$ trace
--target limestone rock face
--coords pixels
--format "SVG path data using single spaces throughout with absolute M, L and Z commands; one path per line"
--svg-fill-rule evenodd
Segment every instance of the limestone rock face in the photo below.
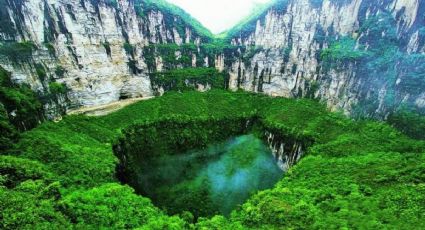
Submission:
M 0 42 L 15 42 L 32 41 L 37 47 L 29 60 L 18 62 L 0 57 L 0 65 L 11 72 L 14 81 L 27 84 L 41 95 L 49 95 L 49 83 L 53 81 L 65 84 L 69 90 L 66 95 L 44 101 L 48 116 L 53 118 L 58 112 L 77 107 L 105 104 L 132 97 L 147 97 L 163 93 L 162 87 L 152 85 L 149 73 L 156 71 L 160 72 L 175 68 L 198 67 L 211 67 L 229 74 L 228 87 L 233 90 L 242 89 L 274 96 L 315 98 L 323 101 L 332 109 L 352 114 L 358 104 L 374 104 L 372 113 L 385 113 L 391 109 L 387 100 L 395 101 L 394 106 L 410 103 L 418 108 L 425 108 L 424 90 L 406 90 L 405 86 L 410 76 L 402 61 L 394 62 L 394 74 L 387 77 L 387 72 L 368 72 L 361 68 L 362 63 L 355 61 L 335 63 L 327 67 L 321 58 L 321 52 L 331 46 L 333 42 L 345 37 L 353 39 L 358 47 L 368 51 L 375 45 L 369 35 L 374 31 L 364 28 L 371 19 L 388 15 L 393 23 L 390 28 L 395 30 L 395 38 L 400 52 L 413 55 L 425 53 L 425 2 L 420 0 L 389 0 L 383 1 L 361 0 L 281 0 L 254 21 L 250 31 L 240 31 L 230 38 L 232 51 L 206 52 L 202 44 L 209 41 L 194 28 L 169 12 L 147 8 L 138 0 L 5 0 L 7 16 L 6 23 L 0 25 Z M 47 77 L 40 77 L 37 72 L 40 68 L 45 70 Z M 169 49 L 166 55 L 158 55 L 167 44 Z M 379 36 L 385 40 L 389 35 L 386 30 Z M 384 76 L 392 80 L 386 80 L 374 76 Z M 209 86 L 201 86 L 198 90 L 206 90 Z
M 227 68 L 230 74 L 230 87 L 234 89 L 240 88 L 256 92 L 261 92 L 273 96 L 296 97 L 309 97 L 320 98 L 331 108 L 337 110 L 341 109 L 349 115 L 360 100 L 364 100 L 372 94 L 377 95 L 378 104 L 377 111 L 385 111 L 384 100 L 388 95 L 387 89 L 389 85 L 380 83 L 374 84 L 364 78 L 364 74 L 359 73 L 358 68 L 354 63 L 324 72 L 319 53 L 330 46 L 330 39 L 322 41 L 322 37 L 337 39 L 343 37 L 349 37 L 364 43 L 367 48 L 369 41 L 363 39 L 368 35 L 369 31 L 361 31 L 362 26 L 370 19 L 388 13 L 393 17 L 398 40 L 406 44 L 399 47 L 403 52 L 412 53 L 424 53 L 425 49 L 423 38 L 419 37 L 420 31 L 425 25 L 424 15 L 425 9 L 425 3 L 417 0 L 396 0 L 384 1 L 356 0 L 339 1 L 325 0 L 321 1 L 301 0 L 282 1 L 281 6 L 272 8 L 257 20 L 254 30 L 240 34 L 232 38 L 232 44 L 247 47 L 254 46 L 262 48 L 248 59 L 243 61 L 239 60 L 233 61 Z M 422 105 L 421 96 L 403 92 L 396 92 L 399 104 L 408 101 L 416 101 L 416 105 Z
M 0 40 L 31 41 L 38 47 L 30 61 L 21 63 L 16 63 L 3 58 L 0 64 L 13 74 L 13 80 L 28 84 L 36 91 L 42 94 L 48 91 L 48 82 L 53 80 L 66 85 L 69 90 L 67 96 L 69 104 L 59 105 L 68 108 L 104 104 L 116 101 L 121 98 L 136 97 L 148 97 L 153 95 L 150 83 L 146 61 L 142 49 L 149 44 L 172 43 L 179 45 L 183 43 L 200 43 L 202 39 L 188 25 L 179 34 L 179 29 L 167 22 L 163 12 L 156 10 L 152 10 L 141 16 L 136 10 L 135 1 L 131 0 L 124 0 L 116 1 L 116 5 L 107 4 L 112 1 L 94 0 L 27 0 L 19 1 L 7 0 L 7 6 L 12 29 L 16 28 L 16 33 L 5 33 L 6 29 L 1 29 Z M 35 70 L 35 65 L 39 65 L 46 69 L 49 79 L 39 79 Z M 57 76 L 54 71 L 58 66 L 66 70 L 63 76 Z M 159 56 L 156 60 L 157 70 L 162 71 L 162 60 Z

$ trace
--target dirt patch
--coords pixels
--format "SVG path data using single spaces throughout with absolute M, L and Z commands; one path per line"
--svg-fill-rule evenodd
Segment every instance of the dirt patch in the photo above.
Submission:
M 89 116 L 103 116 L 109 114 L 118 110 L 122 109 L 122 108 L 140 101 L 147 100 L 154 98 L 155 97 L 145 97 L 141 98 L 133 98 L 119 101 L 103 105 L 84 107 L 77 109 L 68 111 L 67 115 L 76 115 L 83 114 Z

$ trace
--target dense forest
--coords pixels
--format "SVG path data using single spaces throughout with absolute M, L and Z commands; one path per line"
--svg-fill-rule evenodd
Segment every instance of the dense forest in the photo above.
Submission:
M 23 134 L 19 142 L 5 155 L 1 156 L 2 180 L 2 227 L 9 229 L 23 228 L 31 226 L 38 228 L 58 226 L 131 228 L 145 226 L 156 228 L 250 228 L 257 229 L 261 227 L 316 228 L 351 228 L 355 227 L 374 228 L 389 226 L 400 228 L 422 225 L 425 198 L 423 188 L 425 142 L 409 138 L 385 123 L 369 121 L 353 121 L 340 114 L 328 112 L 324 106 L 314 101 L 275 98 L 240 92 L 211 91 L 207 93 L 190 92 L 182 93 L 169 93 L 162 97 L 133 105 L 115 113 L 102 117 L 70 116 L 58 123 L 46 122 L 37 128 Z M 213 140 L 226 140 L 231 133 L 240 133 L 243 126 L 233 120 L 254 117 L 263 124 L 250 132 L 261 136 L 258 130 L 266 128 L 284 136 L 302 141 L 309 146 L 305 157 L 285 175 L 283 179 L 274 187 L 256 194 L 226 217 L 221 216 L 199 217 L 195 223 L 194 215 L 188 211 L 169 218 L 166 212 L 157 208 L 146 198 L 136 195 L 128 185 L 120 185 L 116 172 L 117 159 L 111 146 L 118 138 L 137 137 L 127 126 L 142 124 L 146 127 L 142 134 L 152 137 L 146 151 L 151 147 L 157 154 L 183 151 L 173 142 L 183 140 L 186 148 L 207 144 Z M 193 203 L 190 198 L 186 206 L 196 205 L 196 210 L 205 213 L 201 201 Z M 186 194 L 193 199 L 192 192 L 189 187 L 185 187 Z M 203 130 L 218 130 L 211 133 Z M 167 123 L 157 122 L 165 119 Z M 180 132 L 171 132 L 173 128 Z M 205 122 L 194 122 L 200 119 Z
M 352 1 L 316 0 L 277 0 L 261 6 L 236 26 L 219 35 L 214 35 L 188 13 L 164 0 L 83 0 L 66 2 L 38 0 L 32 5 L 26 0 L 0 0 L 0 52 L 0 229 L 391 229 L 425 229 L 425 30 L 424 3 L 416 3 L 415 20 L 409 22 L 412 5 L 400 7 L 397 2 Z M 353 26 L 346 24 L 346 10 L 357 9 L 358 17 Z M 325 27 L 322 21 L 312 23 L 305 18 L 320 19 L 324 14 L 335 20 Z M 41 19 L 39 34 L 27 28 L 29 17 L 37 27 L 38 15 Z M 108 111 L 101 106 L 131 102 L 129 106 Z M 82 108 L 98 110 L 104 115 L 72 113 Z M 309 10 L 308 17 L 297 16 L 304 8 Z M 107 29 L 115 26 L 119 30 L 112 32 Z

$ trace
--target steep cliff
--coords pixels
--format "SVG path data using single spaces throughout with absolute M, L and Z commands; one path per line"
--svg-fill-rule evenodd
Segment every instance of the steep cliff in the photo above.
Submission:
M 423 75 L 425 71 L 425 2 L 416 0 L 391 0 L 387 1 L 353 0 L 340 1 L 328 0 L 278 0 L 257 17 L 229 33 L 229 38 L 233 45 L 250 47 L 252 54 L 240 54 L 244 57 L 249 56 L 248 60 L 240 58 L 227 67 L 230 74 L 230 87 L 265 93 L 274 96 L 318 98 L 326 102 L 329 107 L 342 110 L 349 114 L 383 117 L 390 111 L 404 105 L 413 105 L 419 109 L 425 109 L 425 81 Z
M 47 118 L 53 118 L 71 108 L 104 104 L 127 98 L 158 95 L 177 82 L 164 81 L 164 76 L 171 76 L 175 69 L 199 67 L 215 68 L 229 80 L 223 85 L 234 90 L 241 89 L 275 96 L 316 98 L 323 101 L 333 110 L 342 110 L 347 114 L 380 118 L 385 118 L 389 112 L 406 105 L 421 110 L 425 110 L 425 15 L 425 2 L 417 0 L 387 0 L 383 1 L 361 0 L 277 0 L 260 11 L 253 17 L 229 31 L 225 40 L 216 39 L 199 23 L 182 10 L 163 1 L 139 0 L 72 0 L 0 0 L 3 7 L 0 11 L 0 65 L 12 73 L 11 77 L 14 82 L 27 84 L 40 96 Z M 206 80 L 191 82 L 183 78 L 186 87 L 193 85 L 199 89 L 208 89 L 210 85 L 198 83 Z M 198 76 L 188 76 L 191 80 Z
M 47 114 L 54 117 L 68 108 L 109 103 L 123 98 L 151 96 L 153 93 L 148 75 L 150 68 L 162 70 L 162 60 L 157 45 L 168 47 L 180 46 L 184 44 L 196 47 L 210 40 L 209 32 L 183 11 L 162 1 L 151 1 L 129 0 L 120 1 L 110 0 L 83 0 L 79 1 L 51 0 L 1 0 L 2 9 L 0 17 L 3 22 L 0 26 L 1 54 L 1 65 L 12 73 L 12 78 L 15 82 L 28 84 L 43 100 Z M 59 92 L 60 96 L 53 97 L 52 82 L 67 89 Z M 179 56 L 177 51 L 171 55 Z

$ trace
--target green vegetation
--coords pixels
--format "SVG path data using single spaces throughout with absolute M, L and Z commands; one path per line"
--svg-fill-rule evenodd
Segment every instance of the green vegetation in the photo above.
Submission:
M 52 83 L 49 83 L 49 89 L 52 94 L 63 94 L 67 92 L 67 89 L 65 85 L 61 83 L 54 82 L 50 82 Z
M 9 72 L 0 67 L 0 229 L 93 229 L 97 228 L 188 229 L 425 229 L 425 117 L 412 111 L 396 108 L 398 94 L 395 89 L 407 92 L 414 98 L 425 89 L 425 54 L 406 54 L 400 47 L 406 47 L 398 37 L 394 16 L 385 10 L 360 22 L 360 28 L 353 36 L 334 39 L 334 32 L 319 28 L 315 38 L 319 45 L 328 47 L 316 55 L 322 62 L 325 72 L 331 69 L 342 70 L 352 66 L 371 90 L 388 85 L 383 107 L 397 111 L 388 116 L 388 124 L 365 120 L 353 121 L 340 114 L 329 112 L 323 105 L 313 100 L 274 98 L 242 92 L 229 92 L 215 89 L 225 89 L 228 76 L 212 68 L 192 68 L 192 56 L 196 57 L 196 67 L 204 66 L 204 58 L 208 57 L 209 66 L 213 66 L 216 55 L 225 54 L 227 66 L 238 58 L 246 63 L 263 48 L 228 45 L 229 39 L 250 34 L 269 10 L 285 12 L 288 0 L 278 0 L 260 7 L 237 26 L 216 38 L 196 20 L 179 8 L 164 1 L 147 1 L 135 0 L 134 5 L 139 16 L 146 18 L 149 12 L 162 11 L 167 29 L 175 28 L 182 38 L 187 26 L 202 37 L 202 45 L 189 44 L 177 45 L 164 41 L 144 47 L 143 55 L 149 68 L 152 85 L 170 91 L 162 97 L 138 103 L 103 117 L 67 116 L 60 122 L 46 122 L 33 130 L 21 133 L 38 125 L 42 119 L 42 106 L 29 86 L 12 83 Z M 294 149 L 297 142 L 305 152 L 303 158 L 281 178 L 274 165 L 268 161 L 255 164 L 259 151 L 270 161 L 271 154 L 258 138 L 267 139 L 265 131 L 275 134 L 276 144 L 285 143 L 284 151 Z M 28 62 L 37 48 L 32 42 L 2 42 L 0 46 L 0 56 L 14 63 Z M 378 106 L 378 91 L 370 90 L 354 112 L 356 117 L 374 116 Z M 43 64 L 33 64 L 35 72 L 52 96 L 67 93 L 66 86 L 57 82 L 46 83 L 49 77 Z M 20 32 L 9 20 L 9 13 L 4 8 L 0 10 L 1 32 L 12 36 Z M 135 48 L 128 42 L 122 46 L 129 56 L 128 65 L 134 74 L 141 73 L 134 58 Z M 90 0 L 100 18 L 99 4 L 105 4 L 120 10 L 117 0 Z M 213 90 L 203 94 L 193 90 L 198 84 L 212 86 Z M 165 72 L 155 72 L 156 57 L 162 57 Z M 309 98 L 318 89 L 318 82 L 309 81 Z M 56 77 L 63 77 L 67 70 L 58 65 L 55 70 Z M 289 62 L 290 46 L 281 50 L 284 61 Z M 58 32 L 46 30 L 46 41 L 51 41 Z M 111 45 L 106 41 L 100 45 L 110 57 Z M 59 17 L 59 30 L 70 37 L 63 22 Z M 321 7 L 323 0 L 309 0 L 313 7 Z M 45 43 L 52 57 L 56 55 L 52 43 Z M 268 171 L 257 174 L 250 174 L 252 168 Z M 21 13 L 19 0 L 13 11 Z M 291 71 L 296 74 L 298 64 L 293 64 Z M 349 1 L 332 1 L 336 4 L 344 4 Z M 246 170 L 241 178 L 240 169 Z M 5 6 L 9 1 L 0 0 Z M 279 182 L 272 188 L 276 178 Z M 421 28 L 420 37 L 425 33 Z
M 148 67 L 151 71 L 155 70 L 156 66 L 155 57 L 161 57 L 164 64 L 164 68 L 168 70 L 174 69 L 178 67 L 192 67 L 192 56 L 198 54 L 196 45 L 192 43 L 188 44 L 182 44 L 180 47 L 176 44 L 166 44 L 150 45 L 143 48 L 143 54 L 146 60 Z M 176 54 L 180 53 L 180 55 Z
M 4 150 L 9 147 L 18 136 L 18 130 L 26 130 L 35 127 L 41 119 L 41 111 L 42 107 L 35 94 L 30 88 L 24 85 L 18 85 L 12 82 L 9 73 L 0 66 L 0 141 L 0 150 Z
M 105 0 L 105 4 L 116 8 L 117 6 L 118 8 L 118 5 L 117 0 Z
M 55 182 L 51 174 L 46 167 L 38 162 L 25 159 L 2 155 L 0 158 L 0 169 L 2 173 L 0 183 L 0 210 L 2 214 L 2 218 L 0 222 L 1 229 L 12 229 L 29 228 L 38 229 L 70 227 L 70 223 L 56 208 L 57 202 L 60 197 L 59 184 Z
M 7 7 L 6 6 L 8 5 L 8 1 L 6 0 L 0 0 L 0 5 L 5 7 L 1 7 L 0 10 L 0 33 L 3 33 L 9 35 L 15 35 L 16 33 L 17 32 L 15 27 L 14 24 L 10 18 L 9 12 Z
M 14 148 L 8 151 L 12 156 L 1 156 L 0 171 L 4 172 L 0 180 L 9 185 L 0 187 L 0 193 L 2 220 L 1 229 L 13 229 L 26 227 L 41 228 L 48 226 L 92 226 L 98 228 L 122 228 L 143 227 L 147 229 L 153 227 L 177 229 L 195 227 L 205 227 L 221 229 L 264 228 L 326 228 L 330 229 L 351 228 L 423 228 L 425 200 L 424 182 L 425 168 L 424 162 L 425 142 L 410 139 L 384 123 L 367 121 L 355 122 L 340 115 L 328 112 L 322 104 L 306 99 L 298 100 L 268 97 L 245 93 L 234 93 L 214 90 L 207 93 L 190 92 L 182 93 L 172 92 L 162 97 L 129 106 L 115 113 L 102 117 L 68 116 L 58 123 L 47 122 L 24 134 Z M 131 125 L 139 125 L 177 117 L 196 119 L 234 119 L 240 116 L 258 118 L 269 130 L 301 141 L 309 146 L 305 156 L 285 177 L 276 187 L 253 195 L 242 207 L 234 210 L 228 218 L 217 216 L 210 219 L 200 218 L 196 224 L 190 223 L 193 216 L 186 212 L 177 217 L 168 217 L 142 196 L 138 196 L 127 186 L 117 184 L 118 180 L 115 176 L 115 168 L 118 160 L 114 155 L 111 144 L 122 135 L 122 130 Z M 167 128 L 157 130 L 159 136 Z M 176 134 L 185 135 L 185 130 Z
M 185 222 L 177 217 L 169 217 L 164 215 L 159 209 L 154 207 L 148 199 L 136 195 L 131 188 L 117 184 L 109 183 L 87 191 L 75 192 L 63 198 L 59 205 L 65 214 L 76 223 L 75 228 L 98 228 L 98 226 L 115 229 L 126 229 L 144 226 L 146 229 L 150 229 L 149 226 L 159 229 L 183 229 Z
M 184 37 L 185 33 L 185 27 L 188 26 L 197 34 L 202 38 L 203 42 L 207 42 L 211 40 L 213 36 L 211 32 L 203 26 L 200 22 L 195 19 L 190 15 L 180 8 L 164 0 L 145 0 L 143 1 L 139 0 L 135 0 L 135 7 L 136 11 L 140 17 L 146 17 L 149 12 L 156 11 L 161 11 L 164 16 L 165 23 L 167 26 L 174 27 L 178 30 L 180 36 Z
M 170 71 L 164 72 L 158 72 L 150 74 L 151 82 L 154 88 L 159 87 L 163 87 L 163 89 L 167 91 L 174 90 L 180 91 L 197 89 L 199 84 L 205 87 L 209 86 L 210 88 L 220 89 L 224 89 L 228 80 L 227 75 L 223 73 L 218 72 L 215 68 L 188 68 L 184 69 L 178 69 Z
M 353 155 L 342 158 L 331 158 L 319 156 L 309 156 L 303 159 L 274 189 L 258 193 L 248 202 L 244 204 L 240 212 L 235 213 L 233 219 L 253 229 L 262 227 L 271 228 L 318 229 L 348 229 L 352 228 L 367 229 L 390 228 L 398 229 L 411 228 L 423 229 L 424 225 L 422 221 L 424 214 L 412 210 L 421 210 L 424 206 L 424 186 L 423 181 L 424 169 L 424 154 L 374 153 L 363 155 Z
M 425 116 L 423 115 L 407 109 L 403 109 L 392 113 L 391 113 L 387 120 L 389 124 L 393 125 L 393 126 L 407 135 L 413 138 L 418 139 L 425 139 Z
M 110 44 L 107 40 L 106 42 L 103 42 L 102 44 L 105 49 L 106 52 L 109 57 L 111 56 L 111 51 L 112 53 L 111 49 Z M 127 52 L 127 50 L 125 45 L 126 45 L 125 43 L 124 46 L 124 47 Z
M 338 39 L 334 39 L 334 35 L 326 35 L 322 28 L 318 30 L 316 41 L 324 45 L 329 43 L 329 47 L 320 51 L 320 55 L 316 55 L 321 61 L 321 69 L 324 74 L 331 69 L 338 71 L 344 71 L 348 70 L 356 73 L 357 78 L 361 78 L 362 95 L 359 95 L 360 100 L 353 108 L 353 117 L 360 118 L 368 117 L 373 118 L 386 119 L 388 111 L 397 111 L 406 105 L 412 108 L 416 108 L 414 98 L 419 97 L 425 86 L 425 55 L 418 53 L 408 53 L 404 51 L 402 47 L 406 45 L 404 41 L 398 37 L 397 30 L 397 23 L 393 16 L 390 12 L 385 11 L 381 13 L 361 21 L 360 29 L 354 33 L 351 37 L 342 37 Z M 385 86 L 385 96 L 382 100 L 379 90 Z M 404 95 L 410 95 L 410 99 L 406 101 Z M 419 112 L 424 113 L 423 109 L 417 108 Z
M 55 74 L 59 77 L 63 77 L 67 71 L 61 66 L 57 66 L 55 69 Z
M 0 56 L 3 56 L 7 58 L 12 62 L 19 63 L 27 61 L 32 58 L 32 52 L 38 48 L 31 42 L 6 42 L 4 43 L 0 43 Z
M 271 152 L 259 139 L 252 135 L 241 136 L 216 145 L 207 145 L 214 140 L 224 140 L 236 132 L 242 134 L 245 120 L 188 120 L 175 118 L 157 123 L 137 125 L 126 131 L 126 137 L 117 148 L 125 148 L 117 153 L 120 159 L 127 159 L 122 167 L 124 180 L 134 187 L 138 193 L 152 198 L 153 203 L 166 210 L 170 214 L 181 214 L 186 211 L 190 211 L 196 219 L 202 216 L 212 216 L 216 214 L 223 214 L 228 215 L 236 206 L 241 204 L 253 193 L 259 190 L 269 188 L 281 178 L 283 174 L 276 164 Z M 194 147 L 199 150 L 189 150 Z
M 248 35 L 254 32 L 257 24 L 258 19 L 265 18 L 265 16 L 270 10 L 274 10 L 281 13 L 285 12 L 288 4 L 288 0 L 274 0 L 269 3 L 258 5 L 249 16 L 243 19 L 234 27 L 224 32 L 218 36 L 218 38 L 225 39 L 227 42 L 233 38 L 238 37 L 241 35 L 244 36 Z
M 246 65 L 249 65 L 250 62 L 253 57 L 260 52 L 265 50 L 260 46 L 252 46 L 245 50 L 245 51 L 242 58 Z
M 409 92 L 416 95 L 422 94 L 425 87 L 425 54 L 411 54 L 409 55 L 397 55 L 397 59 L 400 63 L 401 72 L 403 73 L 402 80 L 400 87 L 404 92 Z
M 127 55 L 132 56 L 134 56 L 134 47 L 129 43 L 124 43 L 123 47 L 127 54 Z M 106 50 L 106 47 L 105 48 Z
M 117 0 L 90 0 L 91 4 L 95 7 L 96 12 L 99 13 L 99 7 L 97 7 L 101 4 L 104 4 L 110 7 L 116 8 L 118 7 L 118 3 Z M 83 5 L 84 7 L 84 2 Z
M 34 65 L 36 66 L 35 67 L 36 73 L 40 80 L 41 81 L 43 82 L 44 81 L 47 79 L 47 75 L 44 65 L 43 65 L 39 63 L 38 63 Z
M 0 151 L 3 151 L 11 147 L 13 144 L 18 138 L 18 132 L 14 126 L 11 123 L 9 119 L 9 115 L 7 111 L 4 107 L 3 103 L 1 103 L 0 106 Z
M 388 116 L 388 124 L 365 120 L 353 121 L 340 114 L 329 112 L 323 105 L 313 100 L 274 98 L 242 92 L 229 92 L 215 89 L 226 89 L 228 76 L 212 68 L 189 68 L 204 66 L 204 58 L 208 57 L 209 66 L 213 66 L 216 55 L 225 54 L 227 66 L 238 58 L 247 63 L 262 47 L 229 46 L 229 39 L 250 34 L 269 10 L 285 12 L 288 0 L 278 0 L 260 7 L 237 26 L 214 39 L 211 33 L 181 9 L 162 0 L 135 1 L 134 6 L 139 16 L 146 18 L 149 12 L 162 11 L 167 29 L 175 28 L 182 38 L 187 26 L 202 37 L 202 45 L 189 44 L 177 45 L 164 41 L 144 47 L 143 54 L 149 69 L 152 85 L 170 92 L 159 98 L 138 103 L 103 117 L 68 116 L 58 123 L 46 122 L 31 131 L 19 133 L 37 126 L 42 119 L 42 106 L 28 86 L 13 83 L 8 72 L 0 67 L 0 229 L 84 229 L 107 228 L 178 229 L 425 229 L 425 117 L 412 111 L 394 108 L 401 101 L 395 89 L 410 93 L 412 99 L 422 93 L 425 86 L 425 55 L 403 53 L 393 14 L 385 10 L 360 22 L 360 28 L 353 36 L 334 39 L 334 32 L 318 28 L 315 40 L 322 46 L 329 47 L 316 54 L 325 72 L 331 69 L 342 70 L 352 66 L 371 90 L 388 85 L 383 107 L 397 111 Z M 267 138 L 265 131 L 275 134 L 276 144 L 285 143 L 284 149 L 294 151 L 294 143 L 299 143 L 305 152 L 303 158 L 282 177 L 270 160 L 271 154 L 261 141 Z M 0 46 L 0 56 L 18 64 L 29 61 L 37 47 L 31 42 L 2 42 Z M 354 112 L 356 117 L 373 116 L 378 106 L 378 91 L 370 90 Z M 33 64 L 36 73 L 52 96 L 67 93 L 66 86 L 57 82 L 46 83 L 49 77 L 43 63 Z M 19 33 L 19 28 L 14 28 L 5 9 L 0 9 L 1 32 L 10 35 Z M 128 65 L 134 74 L 141 73 L 134 58 L 135 48 L 127 42 L 122 46 L 129 56 Z M 95 11 L 100 14 L 98 4 L 104 4 L 119 9 L 118 0 L 91 0 Z M 203 94 L 193 90 L 198 84 L 211 86 L 213 90 Z M 157 57 L 163 60 L 165 72 L 154 72 Z M 313 97 L 319 82 L 309 81 L 309 97 Z M 289 62 L 290 46 L 281 50 L 284 61 Z M 57 77 L 64 77 L 66 70 L 58 65 L 54 71 Z M 111 56 L 111 44 L 106 41 L 100 45 Z M 59 31 L 69 35 L 63 21 L 59 18 Z M 323 0 L 309 0 L 313 7 L 321 8 Z M 45 43 L 52 57 L 56 55 L 52 43 Z M 49 39 L 53 39 L 56 32 L 46 30 Z M 296 75 L 297 64 L 293 64 L 289 71 Z M 250 172 L 253 168 L 261 171 L 260 176 Z M 259 151 L 264 157 L 256 164 Z M 349 1 L 332 1 L 341 5 Z M 5 6 L 9 1 L 0 0 Z M 194 55 L 197 63 L 191 63 Z
M 50 55 L 54 57 L 56 57 L 56 50 L 53 44 L 51 43 L 44 43 L 44 45 L 47 49 Z
M 219 55 L 223 55 L 226 57 L 224 61 L 226 66 L 230 66 L 240 55 L 239 52 L 243 53 L 246 49 L 246 47 L 244 46 L 235 46 L 228 43 L 225 40 L 221 39 L 213 39 L 215 40 L 209 43 L 203 44 L 200 46 L 201 52 L 202 55 L 208 56 L 208 57 L 210 61 L 209 65 L 211 66 L 215 64 L 210 62 L 214 61 L 216 56 Z
M 356 47 L 356 40 L 348 37 L 344 37 L 339 40 L 331 44 L 330 47 L 321 51 L 321 59 L 324 63 L 326 68 L 334 67 L 334 68 L 342 66 L 345 64 L 354 62 L 366 58 L 369 52 L 363 50 L 361 47 Z
M 245 47 L 229 45 L 222 40 L 215 39 L 214 42 L 198 45 L 191 43 L 179 45 L 175 44 L 154 44 L 144 47 L 143 51 L 143 55 L 150 71 L 155 71 L 156 66 L 155 57 L 161 57 L 163 62 L 163 69 L 170 70 L 183 67 L 184 68 L 195 67 L 192 65 L 196 64 L 196 67 L 205 67 L 205 58 L 208 57 L 208 66 L 215 66 L 215 58 L 219 55 L 226 55 L 225 62 L 229 66 L 239 55 L 238 50 L 245 51 Z M 196 57 L 196 63 L 192 63 L 194 57 Z

